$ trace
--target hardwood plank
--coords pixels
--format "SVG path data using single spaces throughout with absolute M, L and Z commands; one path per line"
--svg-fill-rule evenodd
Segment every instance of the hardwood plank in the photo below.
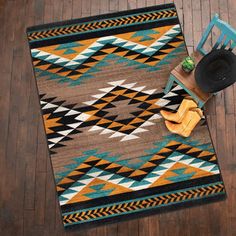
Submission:
M 34 210 L 30 209 L 32 210 L 27 209 L 29 210 L 24 210 L 24 216 L 23 214 L 24 220 L 23 236 L 24 235 L 34 235 L 35 231 L 35 228 L 31 226 L 35 225 L 34 224 L 34 214 L 35 214 Z
M 106 228 L 106 235 L 109 236 L 111 235 L 114 236 L 112 235 L 117 236 L 118 234 L 118 223 L 114 223 L 114 224 L 107 225 Z
M 0 197 L 1 201 L 0 208 L 0 221 L 4 228 L 0 229 L 1 235 L 8 235 L 13 234 L 17 230 L 22 234 L 22 226 L 23 222 L 21 217 L 23 213 L 23 206 L 22 202 L 25 192 L 20 190 L 24 188 L 24 184 L 22 184 L 24 177 L 24 165 L 19 165 L 18 150 L 18 138 L 19 118 L 21 110 L 18 105 L 19 99 L 17 96 L 13 96 L 15 92 L 21 90 L 21 74 L 20 70 L 22 63 L 22 59 L 21 57 L 23 40 L 20 35 L 23 28 L 20 20 L 23 15 L 24 17 L 24 9 L 19 10 L 18 14 L 13 15 L 11 8 L 19 8 L 19 2 L 8 2 L 6 9 L 5 14 L 1 15 L 1 20 L 6 24 L 0 29 L 3 39 L 0 48 L 3 53 L 1 55 L 3 66 L 2 82 L 3 86 L 0 86 L 0 103 L 2 112 L 0 113 L 1 125 L 4 121 L 0 134 L 1 145 L 0 148 L 0 168 L 1 172 L 0 191 Z M 9 65 L 8 68 L 4 68 L 5 63 Z M 8 21 L 10 16 L 13 21 Z M 12 193 L 18 192 L 18 195 Z M 11 30 L 11 33 L 6 31 Z M 6 127 L 4 129 L 4 123 Z
M 109 11 L 109 0 L 100 0 L 100 13 L 102 14 L 110 12 Z
M 192 2 L 192 7 L 193 23 L 194 21 L 193 28 L 193 42 L 194 50 L 196 50 L 196 48 L 202 36 L 202 30 L 201 13 L 201 5 L 200 0 L 196 0 Z
M 47 0 L 46 2 L 45 0 L 44 9 L 44 23 L 49 23 L 53 22 L 54 14 L 53 3 L 52 1 L 54 0 Z
M 148 227 L 149 229 L 148 228 L 149 234 L 147 235 L 153 236 L 160 235 L 160 215 L 152 215 L 154 216 L 150 216 L 148 219 Z
M 151 235 L 150 232 L 151 231 L 152 233 L 153 229 L 155 229 L 157 217 L 155 216 L 150 217 L 140 218 L 138 224 L 139 236 L 142 236 Z M 152 225 L 152 222 L 155 221 L 155 225 Z
M 202 0 L 201 3 L 201 19 L 202 29 L 202 33 L 204 33 L 204 31 L 205 31 L 207 27 L 210 22 L 211 18 L 210 13 L 210 1 L 208 0 Z M 212 48 L 211 33 L 209 36 L 209 39 L 206 41 L 205 46 L 205 47 L 208 52 Z
M 210 1 L 210 10 L 211 20 L 214 17 L 215 13 L 219 13 L 219 0 L 214 0 L 216 1 Z M 218 29 L 214 27 L 212 31 L 212 44 L 213 46 L 216 41 L 218 37 L 220 32 L 217 30 Z
M 118 11 L 119 7 L 119 1 L 117 0 L 110 0 L 109 3 L 109 12 L 114 12 Z
M 132 221 L 132 217 L 128 222 L 128 226 L 126 235 L 131 236 L 139 236 L 139 226 L 138 228 L 140 221 L 137 219 L 133 219 Z
M 98 1 L 96 0 L 91 0 L 91 10 L 90 8 L 91 15 L 98 15 L 100 12 L 100 5 L 96 3 L 98 3 Z
M 168 224 L 167 222 L 163 223 L 160 224 L 160 231 L 161 235 L 165 236 L 170 235 L 181 235 L 180 232 L 180 230 L 178 226 L 177 222 L 175 222 L 175 220 L 169 218 L 170 214 L 171 213 L 166 213 L 168 214 L 164 214 L 166 215 L 162 217 L 162 220 L 168 220 Z M 186 231 L 188 226 L 186 226 L 184 230 L 185 231 Z
M 13 43 L 11 42 L 7 33 L 9 26 L 11 30 L 13 30 L 11 25 L 15 24 L 11 24 L 7 21 L 8 15 L 14 18 L 13 13 L 10 12 L 10 8 L 14 7 L 14 3 L 8 2 L 5 7 L 5 11 L 1 18 L 5 26 L 0 28 L 1 32 L 1 38 L 0 42 L 1 48 L 1 55 L 0 59 L 1 65 L 0 71 L 3 79 L 1 82 L 0 97 L 1 97 L 0 102 L 1 109 L 0 110 L 0 120 L 2 125 L 0 135 L 0 143 L 1 165 L 0 167 L 4 167 L 6 163 L 6 154 L 7 140 L 9 123 L 10 97 L 11 76 L 11 72 L 13 64 L 12 62 L 13 56 L 13 50 L 10 48 L 13 48 Z M 1 186 L 5 186 L 3 185 L 4 179 L 4 175 L 1 179 Z
M 216 123 L 217 131 L 216 129 L 217 153 L 218 157 L 224 158 L 225 157 L 226 147 L 226 125 L 226 119 L 224 101 L 224 94 L 225 93 L 221 92 L 217 94 L 216 99 Z
M 236 114 L 236 86 L 235 84 L 225 89 L 225 94 L 224 92 L 225 98 L 225 109 L 227 114 Z M 223 17 L 223 19 L 226 19 L 229 24 L 236 29 L 236 24 L 235 17 L 236 7 L 232 0 L 229 0 L 222 4 L 224 5 L 220 7 L 220 13 Z M 224 7 L 227 7 L 225 10 Z M 235 54 L 235 49 L 234 52 Z M 222 3 L 222 0 L 221 1 Z
M 43 23 L 44 7 L 44 0 L 39 0 L 35 1 L 35 6 L 34 4 L 35 10 L 34 10 L 35 12 L 35 24 L 41 24 Z
M 35 208 L 37 213 L 35 216 L 34 220 L 35 220 L 34 224 L 36 225 L 43 226 L 45 223 L 45 204 L 46 190 L 45 185 L 46 187 L 46 172 L 41 172 L 36 173 L 36 180 L 35 199 Z
M 184 23 L 183 20 L 183 0 L 175 0 L 174 2 L 176 6 L 177 11 L 179 20 L 181 24 L 183 30 Z M 156 0 L 156 4 L 157 2 L 157 0 Z M 159 1 L 162 2 L 164 1 Z
M 155 4 L 158 5 L 159 4 L 160 5 L 165 3 L 165 0 L 155 0 Z
M 225 156 L 225 149 L 226 145 L 225 141 L 226 119 L 225 113 L 227 113 L 227 110 L 232 112 L 233 114 L 234 112 L 234 103 L 232 97 L 233 99 L 233 92 L 232 87 L 218 93 L 217 92 L 216 100 L 216 104 L 217 124 L 217 136 L 219 140 L 217 145 L 220 145 L 220 148 L 218 148 L 219 152 L 218 156 Z M 219 0 L 219 8 L 220 18 L 225 21 L 227 22 L 229 21 L 228 2 L 226 1 Z M 221 142 L 220 139 L 221 139 L 223 140 Z M 225 98 L 228 97 L 228 99 Z
M 39 172 L 46 172 L 46 166 L 47 160 L 49 157 L 47 145 L 47 143 L 45 139 L 44 129 L 43 127 L 43 123 L 42 119 L 39 118 L 38 133 L 37 141 L 38 145 L 37 144 L 36 161 L 36 171 Z
M 22 98 L 23 96 L 18 97 L 21 93 L 23 82 L 21 78 L 22 56 L 22 44 L 26 43 L 22 40 L 21 33 L 24 29 L 22 22 L 24 22 L 25 12 L 23 8 L 20 9 L 21 3 L 18 1 L 14 7 L 14 8 L 19 9 L 18 13 L 15 19 L 15 32 L 14 36 L 13 57 L 14 65 L 12 73 L 11 86 L 10 90 L 11 94 L 10 117 L 15 118 L 12 122 L 10 118 L 9 128 L 8 131 L 9 131 L 8 138 L 10 138 L 10 154 L 11 158 L 8 158 L 7 165 L 11 171 L 5 172 L 11 174 L 11 178 L 7 176 L 7 182 L 12 182 L 13 192 L 9 187 L 7 192 L 11 193 L 18 190 L 18 195 L 12 194 L 7 200 L 12 203 L 9 208 L 15 211 L 14 217 L 12 217 L 13 223 L 11 229 L 14 229 L 22 233 L 23 217 L 20 219 L 18 218 L 19 214 L 23 215 L 23 211 L 24 193 L 22 190 L 24 190 L 24 178 L 25 166 L 20 164 L 17 157 L 17 148 L 19 144 L 17 137 L 23 133 L 18 133 L 19 121 L 20 113 L 25 110 L 24 107 L 28 103 L 22 104 L 24 106 L 19 106 L 19 102 L 23 100 Z M 35 16 L 35 21 L 39 21 L 40 17 L 37 13 Z M 14 136 L 11 137 L 12 133 L 11 131 L 12 127 L 14 131 Z M 12 162 L 11 161 L 12 157 L 14 160 L 14 166 L 11 166 Z M 14 92 L 18 96 L 13 96 Z M 23 187 L 20 192 L 19 187 Z M 21 184 L 17 181 L 22 180 Z M 11 115 L 12 112 L 15 115 Z M 6 154 L 9 154 L 8 150 Z M 14 17 L 13 20 L 14 23 Z M 16 220 L 19 219 L 19 221 Z
M 224 93 L 224 91 L 219 91 L 215 97 L 216 126 L 217 127 L 216 134 L 216 142 L 217 156 L 220 157 L 224 157 L 225 149 L 225 121 L 226 123 L 225 112 Z M 220 2 L 219 0 L 217 1 L 211 2 L 211 17 L 213 17 L 215 13 L 220 11 Z M 212 43 L 214 44 L 218 37 L 220 33 L 218 29 L 214 28 L 213 27 L 212 36 Z
M 129 235 L 129 225 L 128 221 L 121 221 L 123 222 L 119 222 L 117 225 L 117 236 Z
M 91 0 L 82 0 L 82 17 L 89 16 L 91 15 L 91 6 L 90 8 L 91 4 Z
M 72 5 L 72 18 L 80 18 L 82 15 L 82 0 L 73 0 Z
M 148 6 L 152 6 L 156 4 L 155 1 L 156 0 L 146 0 L 146 5 Z
M 201 9 L 202 27 L 202 32 L 203 34 L 206 29 L 207 25 L 210 23 L 211 19 L 211 8 L 210 1 L 208 0 L 202 0 L 201 3 Z M 206 114 L 214 114 L 216 113 L 215 108 L 215 97 L 214 97 L 208 101 L 205 107 Z M 208 52 L 209 51 L 211 50 L 212 46 L 212 34 L 210 34 L 207 41 L 206 40 L 205 47 Z
M 226 142 L 226 148 L 227 152 L 226 153 L 226 157 L 220 159 L 220 164 L 223 163 L 224 167 L 225 170 L 229 170 L 231 172 L 235 172 L 236 170 L 236 159 L 234 158 L 236 155 L 236 149 L 233 141 L 231 140 L 236 140 L 236 129 L 235 125 L 236 123 L 236 119 L 234 114 L 227 114 L 226 117 L 227 122 L 226 123 L 226 139 L 225 144 Z
M 137 4 L 137 0 L 128 0 L 128 9 L 132 9 L 136 8 Z
M 46 198 L 45 205 L 45 224 L 46 226 L 45 231 L 45 235 L 52 235 L 55 230 L 56 227 L 55 226 L 60 223 L 56 217 L 56 203 L 56 193 L 55 188 L 51 166 L 50 162 L 48 159 L 47 164 L 49 171 L 47 171 L 46 176 L 46 189 L 49 191 L 46 191 L 46 195 L 45 200 Z M 59 225 L 57 226 L 60 227 Z
M 20 58 L 21 62 L 23 61 L 26 63 L 21 63 L 21 66 L 18 67 L 18 72 L 21 77 L 19 81 L 21 87 L 16 91 L 17 95 L 18 103 L 20 106 L 18 118 L 18 130 L 16 138 L 17 140 L 16 167 L 15 185 L 14 190 L 17 194 L 16 193 L 15 198 L 16 206 L 14 202 L 10 203 L 14 205 L 15 212 L 17 217 L 16 222 L 18 222 L 18 226 L 14 229 L 19 235 L 23 235 L 24 229 L 24 225 L 28 223 L 25 220 L 24 214 L 25 184 L 25 175 L 26 169 L 25 158 L 28 146 L 26 141 L 26 137 L 28 126 L 28 107 L 30 92 L 30 82 L 33 78 L 32 69 L 30 71 L 28 65 L 32 64 L 31 63 L 28 47 L 25 36 L 24 39 L 21 34 L 25 31 L 25 25 L 33 25 L 35 20 L 31 15 L 25 14 L 25 12 L 32 12 L 34 8 L 34 2 L 32 1 L 28 4 L 26 8 L 20 8 L 22 2 L 18 1 L 19 5 L 17 8 L 21 9 L 17 12 L 19 13 L 17 23 L 19 30 L 16 34 L 17 37 L 15 42 L 16 46 L 15 51 L 17 56 Z M 36 19 L 39 21 L 39 17 Z
M 127 0 L 119 0 L 118 3 L 118 7 L 119 11 L 126 10 L 127 10 L 128 7 L 127 3 L 128 4 Z
M 229 19 L 230 23 L 234 28 L 235 30 L 236 28 L 236 22 L 235 17 L 236 7 L 232 0 L 229 0 Z M 236 86 L 234 83 L 233 88 L 233 93 L 234 95 L 233 94 L 234 108 L 234 114 L 236 114 Z M 234 48 L 233 52 L 236 53 L 236 48 Z
M 192 0 L 183 0 L 183 4 L 184 18 L 184 33 L 186 44 L 189 47 L 193 47 L 193 26 L 192 9 Z
M 63 0 L 58 0 L 55 2 L 54 0 L 53 5 L 53 18 L 54 22 L 58 21 L 62 21 L 63 17 Z
M 216 132 L 216 115 L 206 115 L 208 125 L 209 131 L 210 129 L 210 134 L 212 142 L 214 146 L 216 153 L 217 151 L 217 142 L 216 135 L 217 137 Z
M 57 197 L 56 195 L 54 199 L 55 203 L 55 227 L 54 232 L 56 232 L 56 235 L 61 236 L 66 235 L 65 233 L 64 226 L 63 226 L 61 214 L 57 198 Z
M 217 0 L 215 1 L 209 1 L 210 5 L 210 13 L 211 19 L 214 17 L 215 13 L 219 12 L 219 1 Z M 216 96 L 214 97 L 210 100 L 210 106 L 209 104 L 210 109 L 208 111 L 209 114 L 216 114 L 216 105 L 217 101 L 215 100 L 217 100 Z M 215 45 L 214 44 L 219 36 L 219 31 L 214 27 L 211 34 L 211 45 Z
M 35 175 L 36 177 L 36 155 L 38 148 L 37 137 L 38 139 L 38 125 L 40 117 L 40 108 L 38 100 L 37 90 L 36 86 L 36 82 L 31 75 L 30 86 L 30 91 L 28 105 L 28 113 L 29 117 L 28 120 L 29 124 L 27 128 L 26 141 L 28 145 L 25 158 L 26 158 L 25 181 L 25 190 L 24 205 L 24 209 L 30 210 L 35 209 L 35 195 L 36 185 L 35 187 L 36 180 Z M 34 8 L 34 13 L 35 17 L 34 20 L 34 24 L 42 24 L 44 20 L 44 0 L 39 1 L 35 1 Z
M 107 230 L 108 226 L 104 226 L 106 225 L 99 227 L 91 229 L 88 231 L 87 230 L 87 234 L 88 236 L 90 235 L 103 236 L 107 236 L 108 234 L 107 235 Z
M 73 15 L 72 7 L 73 1 L 71 0 L 64 0 L 63 3 L 63 8 L 62 19 L 64 20 L 68 20 L 72 19 L 72 13 Z
M 137 0 L 137 8 L 141 8 L 146 6 L 146 1 L 142 0 Z

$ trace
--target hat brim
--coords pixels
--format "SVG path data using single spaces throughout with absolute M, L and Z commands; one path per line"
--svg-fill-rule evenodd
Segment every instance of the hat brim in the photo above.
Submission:
M 195 71 L 195 80 L 198 85 L 204 92 L 208 93 L 212 93 L 217 92 L 233 84 L 236 80 L 236 55 L 230 51 L 223 49 L 216 49 L 218 50 L 213 50 L 208 54 L 202 58 L 202 59 L 198 64 Z

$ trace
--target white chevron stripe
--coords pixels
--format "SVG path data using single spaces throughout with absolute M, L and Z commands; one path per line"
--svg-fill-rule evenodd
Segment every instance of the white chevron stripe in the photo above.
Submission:
M 118 132 L 116 132 L 109 137 L 110 138 L 122 137 L 126 135 L 127 134 L 122 133 L 117 131 Z M 102 131 L 101 135 L 103 133 Z
M 63 205 L 69 202 L 73 197 L 77 195 L 78 192 L 79 192 L 90 183 L 95 179 L 93 178 L 84 180 L 77 181 L 82 183 L 86 184 L 83 186 L 79 186 L 79 191 L 74 193 L 66 194 L 67 193 L 60 195 L 63 197 L 67 199 L 67 201 L 60 201 L 60 205 Z M 72 188 L 68 188 L 71 189 L 75 190 L 75 187 L 70 187 Z
M 51 103 L 47 103 L 43 108 L 42 106 L 42 110 L 53 108 L 57 107 L 59 106 Z
M 160 41 L 164 40 L 168 40 L 172 38 L 174 36 L 169 36 L 167 35 L 173 34 L 177 34 L 180 32 L 180 28 L 179 24 L 178 24 L 174 26 L 168 31 L 158 39 L 149 46 L 146 46 L 142 44 L 137 43 L 114 36 L 107 36 L 97 39 L 97 41 L 92 43 L 89 47 L 85 49 L 79 54 L 71 60 L 67 59 L 67 58 L 48 53 L 42 50 L 34 49 L 31 50 L 32 53 L 38 52 L 39 53 L 33 57 L 37 57 L 48 55 L 50 56 L 44 60 L 46 60 L 59 58 L 59 59 L 55 64 L 68 61 L 69 62 L 63 66 L 67 66 L 78 65 L 84 62 L 82 61 L 88 58 L 89 57 L 83 54 L 94 52 L 94 54 L 97 50 L 97 48 L 103 47 L 102 41 L 108 40 L 111 39 L 117 39 L 113 42 L 111 42 L 111 44 L 116 45 L 122 43 L 126 43 L 121 47 L 128 48 L 133 45 L 132 50 L 138 50 L 143 49 L 142 53 L 148 53 L 147 56 L 151 52 L 155 53 L 155 52 L 159 50 L 160 49 L 153 48 L 157 46 L 158 46 L 158 48 L 166 44 Z M 80 61 L 75 61 L 78 60 Z
M 99 176 L 105 171 L 99 171 L 92 173 L 88 173 L 87 175 L 91 177 L 93 177 L 83 180 L 79 180 L 78 182 L 85 184 L 84 186 L 75 187 L 71 187 L 68 189 L 76 191 L 76 193 L 64 194 L 60 195 L 63 197 L 67 199 L 67 201 L 61 201 L 60 204 L 63 205 L 67 203 L 69 201 L 79 192 L 87 185 L 91 183 L 95 178 L 99 179 L 128 188 L 134 191 L 140 190 L 148 188 L 162 176 L 171 168 L 177 163 L 182 163 L 187 164 L 187 162 L 189 166 L 195 166 L 196 168 L 196 163 L 191 165 L 192 164 L 188 161 L 192 162 L 196 158 L 190 158 L 186 160 L 180 160 L 186 155 L 178 155 L 176 156 L 171 157 L 167 158 L 173 162 L 164 163 L 159 165 L 159 167 L 164 167 L 165 169 L 155 171 L 152 171 L 152 173 L 158 175 L 155 177 L 148 177 L 148 176 L 142 181 L 146 181 L 150 183 L 151 184 L 147 184 L 138 186 L 133 186 L 132 188 L 132 183 L 136 182 L 131 179 L 127 182 L 123 183 L 120 182 L 125 178 L 123 177 L 122 177 L 115 179 L 110 180 L 110 178 L 115 175 L 113 174 L 108 174 L 103 176 Z M 208 171 L 215 174 L 219 173 L 219 170 L 211 171 L 211 170 L 217 165 L 213 164 L 211 166 L 203 167 L 204 168 L 199 167 L 197 168 L 202 169 Z
M 107 83 L 114 86 L 118 86 L 122 84 L 125 80 L 117 80 L 119 81 L 114 81 Z
M 70 62 L 70 60 L 66 58 L 59 58 L 58 60 L 53 63 L 56 63 L 57 64 L 65 62 Z
M 52 54 L 51 54 L 45 59 L 50 60 L 55 59 L 59 59 L 60 57 L 56 55 Z
M 122 137 L 121 142 L 135 139 L 139 138 L 139 137 L 135 135 L 129 134 L 130 135 L 126 135 L 123 139 Z
M 109 40 L 116 39 L 116 37 L 114 36 L 104 36 L 106 37 L 102 37 L 97 40 L 97 42 L 106 41 L 104 40 Z

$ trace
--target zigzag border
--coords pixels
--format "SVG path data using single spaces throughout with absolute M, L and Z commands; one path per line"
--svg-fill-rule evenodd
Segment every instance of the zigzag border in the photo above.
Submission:
M 164 206 L 176 204 L 181 202 L 185 202 L 198 199 L 204 197 L 209 197 L 219 195 L 221 195 L 225 193 L 223 182 L 218 182 L 210 185 L 200 186 L 196 188 L 192 188 L 184 189 L 181 191 L 177 191 L 169 193 L 161 194 L 153 196 L 149 196 L 148 198 L 139 199 L 132 201 L 121 202 L 117 204 L 105 205 L 99 208 L 90 209 L 82 210 L 72 213 L 67 213 L 63 214 L 63 222 L 65 227 L 77 224 L 85 223 L 91 221 L 97 220 L 103 218 L 109 218 L 114 216 L 134 213 L 145 210 L 157 208 Z
M 97 30 L 106 29 L 106 30 L 114 27 L 118 27 L 132 25 L 138 23 L 145 23 L 158 20 L 171 18 L 177 16 L 177 13 L 175 8 L 170 8 L 172 9 L 166 9 L 157 11 L 134 15 L 120 17 L 115 19 L 104 19 L 92 22 L 88 22 L 80 24 L 72 25 L 64 27 L 55 28 L 47 30 L 42 31 L 30 32 L 28 34 L 28 38 L 29 42 L 49 38 L 56 37 L 69 34 L 74 34 Z

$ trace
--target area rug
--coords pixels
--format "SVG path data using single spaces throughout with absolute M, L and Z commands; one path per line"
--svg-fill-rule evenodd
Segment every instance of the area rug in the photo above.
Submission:
M 31 27 L 27 31 L 46 134 L 64 226 L 69 229 L 75 226 L 97 225 L 101 223 L 118 221 L 159 212 L 194 203 L 210 202 L 225 196 L 224 186 L 206 122 L 203 118 L 189 139 L 169 133 L 160 114 L 161 109 L 175 111 L 186 94 L 179 86 L 174 85 L 169 93 L 165 95 L 163 91 L 171 70 L 188 54 L 174 4 L 157 6 L 85 18 L 52 24 Z

